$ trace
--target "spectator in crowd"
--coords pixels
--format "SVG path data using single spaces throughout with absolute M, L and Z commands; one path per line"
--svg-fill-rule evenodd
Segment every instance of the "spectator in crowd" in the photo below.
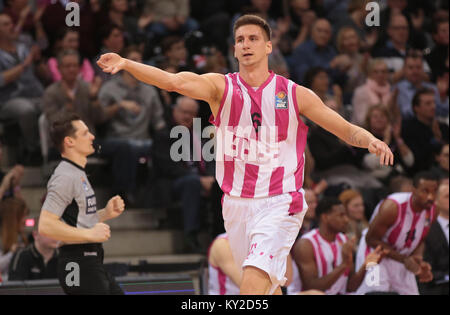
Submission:
M 317 228 L 318 225 L 315 212 L 317 207 L 318 201 L 318 197 L 314 191 L 310 189 L 305 189 L 305 200 L 308 206 L 308 208 L 303 220 L 303 221 L 298 237 L 300 237 L 315 228 Z
M 366 24 L 366 17 L 369 12 L 366 7 L 369 2 L 368 0 L 350 0 L 348 4 L 347 11 L 347 16 L 343 18 L 341 17 L 338 23 L 334 27 L 335 37 L 341 29 L 345 27 L 349 27 L 353 29 L 356 33 L 360 41 L 360 45 L 362 50 L 366 51 L 370 51 L 375 44 L 378 37 L 378 31 L 376 27 L 368 28 Z
M 29 210 L 23 199 L 17 198 L 8 198 L 0 202 L 1 236 L 0 259 L 0 274 L 2 274 L 2 278 L 5 279 L 7 275 L 9 266 L 14 253 L 19 249 L 26 246 L 28 243 L 24 230 L 26 217 L 28 216 Z
M 63 51 L 72 50 L 79 52 L 79 33 L 76 29 L 72 28 L 67 28 L 62 30 L 57 42 L 56 56 Z M 82 63 L 80 69 L 80 75 L 82 79 L 86 82 L 91 83 L 94 81 L 94 70 L 90 62 L 87 58 L 83 58 Z M 51 57 L 48 61 L 48 66 L 51 72 L 53 82 L 61 80 L 61 75 L 58 69 L 58 62 L 56 57 Z
M 348 239 L 345 235 L 348 223 L 348 218 L 344 206 L 337 198 L 326 197 L 319 202 L 316 211 L 317 216 L 319 219 L 319 228 L 311 231 L 302 237 L 300 241 L 295 244 L 292 251 L 292 256 L 299 270 L 301 280 L 302 290 L 307 290 L 314 289 L 323 291 L 327 294 L 331 295 L 336 294 L 344 294 L 355 291 L 361 283 L 366 273 L 366 266 L 369 262 L 378 263 L 382 258 L 383 254 L 380 247 L 366 258 L 364 265 L 355 272 L 353 260 L 353 249 L 355 245 L 355 239 Z
M 413 117 L 413 111 L 411 104 L 415 93 L 421 88 L 425 88 L 433 90 L 435 96 L 436 114 L 437 118 L 447 118 L 449 113 L 449 101 L 447 93 L 448 91 L 448 80 L 446 84 L 441 84 L 437 86 L 434 84 L 427 82 L 425 78 L 427 77 L 423 70 L 423 58 L 421 53 L 417 51 L 410 51 L 405 58 L 404 67 L 404 79 L 398 83 L 396 87 L 398 90 L 397 104 L 400 110 L 403 119 L 409 119 Z
M 148 33 L 152 33 L 159 37 L 163 37 L 169 35 L 179 35 L 181 36 L 187 33 L 198 29 L 199 25 L 194 19 L 190 17 L 190 9 L 189 0 L 169 0 L 165 1 L 153 0 L 147 0 L 144 10 L 144 16 L 152 16 L 152 23 L 148 24 L 146 31 Z
M 446 17 L 439 17 L 433 22 L 432 26 L 432 35 L 435 45 L 435 46 L 431 51 L 426 57 L 427 63 L 429 64 L 432 71 L 432 80 L 434 81 L 442 72 L 444 67 L 448 72 L 449 66 L 448 62 L 449 58 L 449 20 L 448 13 Z
M 412 179 L 403 175 L 399 175 L 392 177 L 389 184 L 389 191 L 392 195 L 392 193 L 401 192 L 412 192 L 413 188 L 413 183 Z
M 99 12 L 97 22 L 99 26 L 108 25 L 117 25 L 123 29 L 123 34 L 125 39 L 130 46 L 132 44 L 137 45 L 143 43 L 143 30 L 140 29 L 138 25 L 138 21 L 136 17 L 127 14 L 129 7 L 129 0 L 108 0 L 103 2 L 103 6 Z
M 433 173 L 440 178 L 448 178 L 449 176 L 449 145 L 448 143 L 444 143 L 441 147 L 441 148 L 436 155 L 435 160 L 436 162 L 435 165 L 429 170 Z
M 109 115 L 104 138 L 99 140 L 102 147 L 101 155 L 112 161 L 112 171 L 114 182 L 114 193 L 121 194 L 127 199 L 128 203 L 135 204 L 137 196 L 133 193 L 136 189 L 137 167 L 140 158 L 149 158 L 152 145 L 151 133 L 159 131 L 165 126 L 163 115 L 163 109 L 156 89 L 137 80 L 126 71 L 115 77 L 103 85 L 99 93 L 99 100 L 104 109 Z M 125 50 L 124 55 L 131 60 L 142 62 L 142 53 L 134 46 L 130 46 Z
M 350 103 L 354 90 L 365 82 L 367 74 L 367 66 L 370 59 L 370 54 L 366 53 L 364 54 L 360 53 L 361 42 L 356 31 L 352 27 L 346 26 L 339 30 L 337 37 L 337 46 L 338 52 L 342 55 L 347 55 L 352 61 L 351 67 L 346 71 L 347 79 L 343 89 L 344 101 L 345 104 Z
M 102 54 L 110 52 L 117 53 L 121 53 L 125 46 L 123 29 L 117 25 L 104 25 L 100 30 L 100 41 L 102 45 L 100 52 L 94 60 L 93 65 Z M 104 83 L 111 78 L 111 75 L 104 73 L 99 67 L 95 67 L 95 76 L 99 76 Z
M 391 86 L 389 82 L 389 71 L 385 62 L 381 59 L 374 59 L 368 63 L 368 77 L 365 83 L 355 89 L 352 101 L 353 108 L 352 115 L 352 123 L 362 126 L 364 125 L 368 109 L 375 105 L 383 105 L 387 107 L 390 103 L 391 99 Z
M 61 80 L 54 83 L 46 89 L 42 101 L 44 114 L 47 121 L 47 127 L 51 125 L 53 121 L 57 120 L 60 115 L 65 112 L 75 112 L 80 115 L 91 131 L 95 134 L 95 127 L 106 120 L 106 113 L 104 113 L 100 105 L 96 100 L 101 83 L 96 80 L 92 84 L 86 83 L 83 79 L 79 77 L 80 69 L 80 57 L 77 51 L 73 50 L 65 50 L 60 53 L 57 60 L 58 66 L 58 70 L 61 75 Z M 53 148 L 54 153 L 58 156 L 55 148 Z M 49 157 L 52 157 L 52 153 L 49 152 Z
M 186 48 L 184 39 L 180 37 L 176 36 L 171 36 L 164 38 L 161 44 L 162 53 L 168 66 L 175 68 L 175 72 L 185 71 L 189 71 L 188 56 L 188 52 Z
M 63 0 L 58 1 L 48 1 L 42 16 L 42 22 L 49 41 L 49 47 L 53 47 L 57 40 L 59 34 L 61 30 L 69 26 L 75 26 L 79 33 L 80 47 L 79 51 L 81 55 L 90 58 L 94 57 L 98 51 L 96 35 L 96 17 L 91 7 L 91 0 L 76 0 L 70 1 L 79 5 L 79 25 L 67 25 L 66 21 L 69 11 L 66 11 L 66 5 L 70 2 Z M 69 12 L 74 12 L 73 9 Z
M 317 17 L 315 12 L 311 8 L 311 0 L 291 0 L 290 3 L 290 19 L 291 23 L 288 32 L 288 37 L 290 38 L 291 46 L 289 49 L 289 53 L 307 40 L 311 32 L 311 28 L 313 24 Z
M 333 85 L 332 90 L 330 88 L 330 79 L 328 74 L 325 68 L 321 67 L 312 67 L 305 73 L 304 80 L 304 86 L 310 89 L 319 96 L 319 97 L 326 105 L 342 115 L 344 114 L 343 102 L 342 95 L 342 91 L 340 87 L 336 84 Z
M 9 197 L 13 197 L 20 198 L 21 196 L 21 182 L 24 172 L 24 168 L 21 164 L 17 164 L 13 167 L 6 173 L 0 170 L 0 201 L 4 199 Z M 2 161 L 3 155 L 2 143 L 0 141 L 0 162 Z
M 315 21 L 311 29 L 311 38 L 300 45 L 294 50 L 289 62 L 291 71 L 291 77 L 297 82 L 303 82 L 305 74 L 309 68 L 319 66 L 331 71 L 332 70 L 333 81 L 337 81 L 338 75 L 346 71 L 351 67 L 352 62 L 347 55 L 339 55 L 339 57 L 330 42 L 332 33 L 332 28 L 330 24 L 326 19 L 320 18 Z
M 202 252 L 198 238 L 198 233 L 200 229 L 200 213 L 202 194 L 209 195 L 215 181 L 214 175 L 215 169 L 214 163 L 205 161 L 202 155 L 202 145 L 198 136 L 193 129 L 193 119 L 197 116 L 199 108 L 197 101 L 184 96 L 180 96 L 173 108 L 171 117 L 167 118 L 169 122 L 167 127 L 156 134 L 154 140 L 153 155 L 154 167 L 157 177 L 167 184 L 166 190 L 171 192 L 169 199 L 180 199 L 184 222 L 184 239 L 186 250 L 192 252 Z M 186 151 L 186 144 L 183 143 L 181 154 L 186 158 L 176 161 L 171 155 L 174 149 L 175 142 L 188 141 L 192 144 L 193 150 Z M 176 126 L 182 126 L 177 128 L 189 129 L 190 139 L 180 139 L 170 137 L 171 130 Z M 197 155 L 197 159 L 193 158 Z
M 17 42 L 17 33 L 14 32 L 11 18 L 6 14 L 0 13 L 0 121 L 14 122 L 19 124 L 22 134 L 22 140 L 25 151 L 23 159 L 24 164 L 40 164 L 38 123 L 39 105 L 39 99 L 42 95 L 43 89 L 42 85 L 33 72 L 33 62 L 35 58 L 39 53 L 37 46 L 33 46 L 31 49 L 21 42 Z
M 431 265 L 433 275 L 433 279 L 430 283 L 419 284 L 419 287 L 421 294 L 433 295 L 449 295 L 449 184 L 448 183 L 441 183 L 436 197 L 436 210 L 439 214 L 438 218 L 432 225 L 429 233 L 425 241 L 425 249 L 423 259 Z
M 38 232 L 38 225 L 35 220 L 35 223 L 32 234 L 34 242 L 29 245 L 25 248 L 16 251 L 9 266 L 8 279 L 10 281 L 39 280 L 44 279 L 57 279 L 57 271 L 58 253 L 57 249 L 60 242 L 47 237 Z
M 357 294 L 365 294 L 371 292 L 395 292 L 399 294 L 414 295 L 419 295 L 416 279 L 417 275 L 419 282 L 428 282 L 432 280 L 431 266 L 422 259 L 424 247 L 424 241 L 428 233 L 430 226 L 436 219 L 438 214 L 434 205 L 436 195 L 438 188 L 438 180 L 430 172 L 421 172 L 415 175 L 413 182 L 414 187 L 411 193 L 395 193 L 388 196 L 384 201 L 379 203 L 374 211 L 366 237 L 362 237 L 358 249 L 356 264 L 358 266 L 372 249 L 381 246 L 388 253 L 379 265 L 379 283 L 374 285 L 370 282 L 364 281 L 358 289 Z
M 432 165 L 433 161 L 433 157 L 443 142 L 448 142 L 448 126 L 437 121 L 436 116 L 435 92 L 430 89 L 421 89 L 416 92 L 412 101 L 412 109 L 415 117 L 411 120 L 405 120 L 402 124 L 402 137 L 407 145 L 414 154 L 414 164 L 411 171 L 415 173 L 422 170 L 428 170 Z
M 390 116 L 387 108 L 383 105 L 375 105 L 368 110 L 364 127 L 371 132 L 379 139 L 384 141 L 390 148 L 394 155 L 395 166 L 380 167 L 376 157 L 370 154 L 364 154 L 363 166 L 370 171 L 373 176 L 381 180 L 385 180 L 396 173 L 404 174 L 409 173 L 414 164 L 414 155 L 402 137 L 401 126 L 401 121 L 395 122 L 397 121 L 391 122 Z
M 356 236 L 356 244 L 358 243 L 362 235 L 362 231 L 368 227 L 368 223 L 365 214 L 365 207 L 363 197 L 359 191 L 350 189 L 344 191 L 339 195 L 339 199 L 345 207 L 349 222 L 347 229 L 346 234 L 349 239 Z

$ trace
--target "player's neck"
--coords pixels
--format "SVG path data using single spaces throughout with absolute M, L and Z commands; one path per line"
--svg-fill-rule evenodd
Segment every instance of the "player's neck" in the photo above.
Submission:
M 254 67 L 243 67 L 241 66 L 239 70 L 239 74 L 242 79 L 249 85 L 252 87 L 260 87 L 268 78 L 271 75 L 268 69 L 268 67 L 260 67 L 262 66 Z
M 332 231 L 326 227 L 322 225 L 319 228 L 319 233 L 323 239 L 324 239 L 329 242 L 334 242 L 336 238 L 337 233 L 336 233 Z
M 411 208 L 413 212 L 418 213 L 422 211 L 423 209 L 424 211 L 423 207 L 421 207 L 418 203 L 416 199 L 413 194 L 411 201 Z

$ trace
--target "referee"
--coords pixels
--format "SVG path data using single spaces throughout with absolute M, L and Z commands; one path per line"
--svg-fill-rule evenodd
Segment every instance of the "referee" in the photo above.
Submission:
M 124 203 L 120 196 L 115 196 L 109 200 L 105 208 L 101 210 L 97 210 L 95 194 L 88 180 L 84 168 L 87 162 L 87 156 L 95 152 L 93 145 L 94 137 L 79 116 L 73 113 L 66 113 L 53 123 L 50 132 L 51 139 L 61 154 L 62 160 L 57 167 L 48 182 L 46 199 L 42 207 L 39 222 L 39 233 L 56 240 L 60 241 L 64 244 L 60 249 L 60 254 L 58 262 L 58 278 L 61 286 L 66 294 L 124 294 L 114 279 L 103 267 L 103 250 L 102 243 L 110 239 L 110 227 L 102 222 L 119 216 L 124 210 Z

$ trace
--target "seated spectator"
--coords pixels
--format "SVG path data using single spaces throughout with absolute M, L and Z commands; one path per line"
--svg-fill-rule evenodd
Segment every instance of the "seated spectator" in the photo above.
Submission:
M 186 48 L 184 39 L 180 37 L 176 36 L 171 36 L 164 39 L 161 44 L 162 54 L 168 66 L 174 67 L 175 72 L 185 71 L 189 71 L 190 67 L 188 64 L 188 52 Z
M 129 0 L 109 0 L 103 2 L 97 18 L 97 23 L 99 26 L 108 25 L 116 25 L 122 28 L 124 37 L 129 45 L 133 44 L 137 44 L 143 41 L 143 31 L 138 27 L 138 23 L 137 19 L 133 16 L 127 14 L 129 7 Z
M 4 199 L 9 197 L 13 197 L 20 198 L 21 196 L 21 180 L 23 176 L 24 172 L 24 168 L 21 164 L 17 164 L 13 167 L 6 173 L 0 170 L 0 201 Z M 3 155 L 2 152 L 2 144 L 0 141 L 0 163 L 2 160 Z
M 110 52 L 120 54 L 125 46 L 123 29 L 117 25 L 104 25 L 100 30 L 99 38 L 102 46 L 99 53 L 93 60 L 92 64 L 96 64 L 96 62 L 102 54 L 108 53 Z M 93 69 L 95 70 L 95 76 L 99 76 L 103 82 L 105 82 L 113 77 L 109 74 L 104 72 L 97 66 Z
M 440 17 L 433 21 L 432 28 L 432 35 L 435 45 L 435 47 L 431 51 L 426 57 L 427 62 L 430 66 L 432 73 L 432 81 L 436 81 L 435 80 L 442 72 L 444 66 L 448 72 L 449 66 L 448 62 L 449 58 L 449 21 L 448 17 Z
M 351 67 L 346 71 L 347 79 L 343 89 L 344 100 L 344 104 L 350 103 L 354 90 L 365 82 L 367 74 L 367 65 L 370 59 L 369 53 L 363 54 L 360 53 L 361 43 L 357 33 L 353 28 L 347 26 L 340 29 L 337 35 L 337 46 L 338 50 L 341 55 L 347 55 L 352 61 Z
M 436 209 L 439 213 L 437 220 L 432 224 L 428 235 L 425 241 L 424 261 L 428 262 L 431 266 L 433 275 L 433 280 L 428 283 L 419 283 L 419 290 L 422 295 L 449 295 L 449 210 L 449 183 L 441 183 L 436 198 Z
M 338 199 L 326 197 L 319 202 L 316 211 L 317 216 L 319 219 L 319 228 L 312 230 L 295 243 L 292 252 L 292 256 L 299 270 L 302 290 L 309 290 L 313 289 L 323 291 L 328 295 L 343 294 L 356 291 L 363 280 L 366 273 L 366 265 L 369 263 L 377 263 L 382 259 L 383 255 L 380 247 L 370 255 L 372 256 L 368 256 L 364 264 L 359 270 L 355 272 L 353 260 L 353 249 L 355 245 L 355 239 L 348 239 L 345 235 L 348 223 L 348 219 L 343 205 Z
M 370 171 L 373 176 L 381 180 L 386 180 L 391 176 L 397 173 L 404 174 L 409 173 L 414 164 L 414 155 L 411 150 L 402 138 L 402 132 L 401 121 L 391 123 L 389 113 L 386 107 L 382 105 L 375 105 L 369 109 L 364 127 L 379 139 L 384 141 L 390 148 L 394 156 L 394 166 L 383 166 L 379 164 L 379 158 L 372 154 L 368 153 L 364 154 L 363 166 Z
M 350 189 L 344 191 L 339 195 L 339 199 L 345 207 L 349 222 L 346 234 L 349 239 L 356 236 L 356 244 L 358 244 L 363 230 L 368 227 L 368 223 L 365 217 L 365 207 L 363 198 L 360 192 L 355 190 Z
M 127 199 L 128 203 L 134 204 L 136 200 L 135 194 L 138 162 L 140 158 L 149 158 L 152 145 L 151 132 L 160 131 L 165 125 L 162 106 L 156 88 L 140 82 L 127 72 L 122 72 L 103 85 L 99 93 L 99 100 L 105 111 L 109 113 L 104 138 L 98 140 L 102 147 L 101 155 L 112 161 L 113 189 L 115 194 L 121 194 Z M 136 47 L 130 46 L 124 53 L 124 57 L 137 62 L 142 62 L 142 54 Z
M 31 49 L 23 43 L 17 41 L 17 34 L 13 30 L 13 25 L 10 17 L 6 14 L 0 12 L 0 121 L 18 123 L 22 134 L 21 141 L 23 143 L 24 151 L 23 157 L 18 158 L 25 164 L 39 165 L 41 161 L 39 149 L 38 117 L 39 111 L 39 103 L 43 90 L 43 86 L 36 77 L 33 71 L 33 62 L 35 58 L 39 54 L 39 50 L 35 45 Z
M 410 51 L 405 59 L 404 68 L 404 79 L 395 86 L 398 90 L 397 104 L 400 110 L 403 119 L 410 119 L 414 116 L 411 104 L 414 96 L 417 91 L 422 88 L 425 88 L 433 90 L 435 98 L 436 111 L 435 115 L 439 118 L 447 118 L 449 113 L 449 101 L 447 93 L 448 91 L 448 80 L 446 84 L 437 86 L 431 83 L 425 81 L 426 76 L 423 70 L 423 58 L 421 53 L 416 51 Z
M 75 26 L 79 33 L 80 48 L 79 49 L 81 55 L 90 58 L 94 57 L 98 51 L 96 35 L 96 17 L 90 3 L 95 1 L 85 0 L 74 0 L 79 6 L 79 26 Z M 66 18 L 68 15 L 68 11 L 66 11 L 66 5 L 70 2 L 61 0 L 59 1 L 48 1 L 42 16 L 42 22 L 49 41 L 49 46 L 53 47 L 57 40 L 60 31 L 68 26 L 66 23 Z
M 107 118 L 96 98 L 100 87 L 100 83 L 96 81 L 91 85 L 83 80 L 79 77 L 80 69 L 80 57 L 77 51 L 72 50 L 68 50 L 60 53 L 58 57 L 58 70 L 61 75 L 61 80 L 54 83 L 45 90 L 42 102 L 43 106 L 43 111 L 49 126 L 64 112 L 76 112 L 88 126 L 91 132 L 95 133 L 95 126 L 100 123 L 104 122 Z M 54 158 L 60 156 L 53 147 Z M 49 156 L 52 157 L 51 152 Z
M 345 55 L 336 56 L 338 55 L 330 42 L 332 33 L 330 24 L 327 20 L 322 18 L 323 19 L 317 19 L 313 24 L 311 31 L 311 38 L 300 45 L 294 50 L 289 61 L 291 72 L 291 77 L 297 82 L 302 83 L 306 72 L 312 67 L 322 67 L 331 72 L 332 80 L 333 83 L 338 81 L 340 76 L 351 67 L 352 61 Z
M 57 279 L 57 271 L 58 253 L 57 249 L 60 242 L 47 237 L 38 232 L 38 225 L 36 221 L 35 223 L 32 234 L 34 242 L 25 248 L 16 251 L 9 266 L 8 279 L 10 281 L 38 280 L 45 279 Z
M 384 46 L 374 50 L 373 57 L 384 59 L 391 73 L 392 73 L 391 82 L 395 83 L 404 78 L 404 59 L 411 48 L 408 44 L 408 40 L 410 36 L 408 21 L 404 15 L 400 13 L 392 14 L 389 20 L 387 29 L 388 39 L 384 45 Z M 426 73 L 430 72 L 429 66 L 425 63 L 421 65 Z
M 0 248 L 0 273 L 3 279 L 6 279 L 8 269 L 14 253 L 19 249 L 25 247 L 28 243 L 26 236 L 24 232 L 26 218 L 29 214 L 29 210 L 23 199 L 15 198 L 8 198 L 0 202 L 1 241 Z
M 319 67 L 312 67 L 305 73 L 304 82 L 304 86 L 310 89 L 319 96 L 319 97 L 326 105 L 342 115 L 346 116 L 345 115 L 343 106 L 342 91 L 338 85 L 333 85 L 333 91 L 330 90 L 330 81 L 329 76 L 325 68 Z
M 353 109 L 351 122 L 362 127 L 364 125 L 368 109 L 372 106 L 377 105 L 383 105 L 387 107 L 390 103 L 391 99 L 391 87 L 388 78 L 389 71 L 385 62 L 381 59 L 375 59 L 369 62 L 368 73 L 368 77 L 365 83 L 355 89 L 352 101 Z
M 309 189 L 305 189 L 305 200 L 308 206 L 308 208 L 303 220 L 303 222 L 301 228 L 299 232 L 298 238 L 307 233 L 318 226 L 318 225 L 315 212 L 317 207 L 318 202 L 318 198 L 316 194 L 313 190 Z
M 240 291 L 240 285 L 242 276 L 242 272 L 237 265 L 233 258 L 228 239 L 228 235 L 225 233 L 216 237 L 211 244 L 207 255 L 208 263 L 208 295 L 239 295 Z M 290 256 L 288 256 L 286 272 L 286 279 L 285 286 L 289 285 L 292 279 L 292 261 Z M 279 287 L 278 289 L 274 294 L 282 295 Z
M 61 32 L 61 36 L 59 40 L 56 44 L 59 48 L 57 51 L 57 55 L 63 51 L 70 50 L 78 51 L 79 47 L 79 34 L 77 30 L 72 28 L 66 28 Z M 83 80 L 89 83 L 92 83 L 94 79 L 94 70 L 90 62 L 87 58 L 82 59 L 82 64 L 80 68 L 80 75 Z M 58 69 L 58 62 L 56 57 L 51 57 L 48 61 L 48 66 L 51 72 L 53 82 L 61 80 L 61 75 Z
M 168 119 L 169 122 L 166 128 L 155 134 L 152 153 L 156 177 L 166 183 L 170 187 L 161 187 L 171 194 L 165 198 L 171 200 L 180 198 L 183 217 L 184 240 L 186 251 L 195 252 L 202 252 L 198 239 L 198 233 L 200 229 L 200 211 L 202 194 L 209 194 L 215 181 L 214 174 L 215 170 L 214 163 L 204 161 L 201 152 L 201 143 L 197 142 L 197 135 L 194 135 L 193 129 L 193 120 L 198 114 L 199 106 L 196 100 L 183 96 L 178 98 L 171 115 Z M 171 155 L 172 147 L 175 142 L 181 142 L 176 138 L 170 137 L 171 131 L 175 126 L 181 126 L 189 129 L 190 138 L 188 143 L 192 143 L 197 156 L 201 161 L 194 161 L 194 153 L 190 149 L 189 152 L 184 151 L 180 154 L 187 155 L 188 160 L 183 159 L 175 161 Z
M 182 36 L 187 33 L 198 29 L 198 23 L 194 19 L 190 18 L 190 11 L 189 0 L 167 0 L 163 1 L 155 0 L 147 0 L 144 10 L 144 16 L 153 16 L 153 23 L 149 24 L 145 31 L 148 33 L 152 33 L 159 37 L 163 37 L 169 35 L 178 35 Z
M 436 155 L 435 159 L 436 163 L 435 164 L 430 170 L 430 172 L 434 173 L 437 177 L 441 178 L 441 179 L 450 177 L 449 176 L 449 145 L 450 144 L 446 143 L 441 146 L 441 148 Z
M 311 0 L 291 0 L 290 3 L 290 26 L 288 30 L 287 37 L 291 39 L 291 47 L 289 48 L 289 52 L 295 49 L 301 44 L 307 40 L 311 32 L 311 28 L 314 22 L 317 17 L 315 12 L 311 8 Z
M 436 114 L 435 91 L 428 89 L 421 89 L 416 92 L 412 101 L 412 109 L 414 113 L 414 119 L 403 121 L 402 126 L 402 137 L 407 145 L 414 154 L 414 164 L 411 170 L 414 173 L 421 170 L 427 170 L 431 168 L 433 161 L 433 157 L 443 142 L 448 142 L 448 126 L 437 121 Z
M 412 192 L 413 188 L 413 182 L 411 178 L 402 175 L 398 175 L 392 178 L 391 179 L 389 185 L 389 191 L 392 195 L 392 193 L 401 192 Z

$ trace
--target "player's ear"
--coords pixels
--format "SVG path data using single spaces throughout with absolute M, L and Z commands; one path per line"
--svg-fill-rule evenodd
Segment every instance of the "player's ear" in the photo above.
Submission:
M 270 40 L 266 42 L 266 52 L 268 55 L 272 53 L 273 47 L 272 48 L 272 43 Z

